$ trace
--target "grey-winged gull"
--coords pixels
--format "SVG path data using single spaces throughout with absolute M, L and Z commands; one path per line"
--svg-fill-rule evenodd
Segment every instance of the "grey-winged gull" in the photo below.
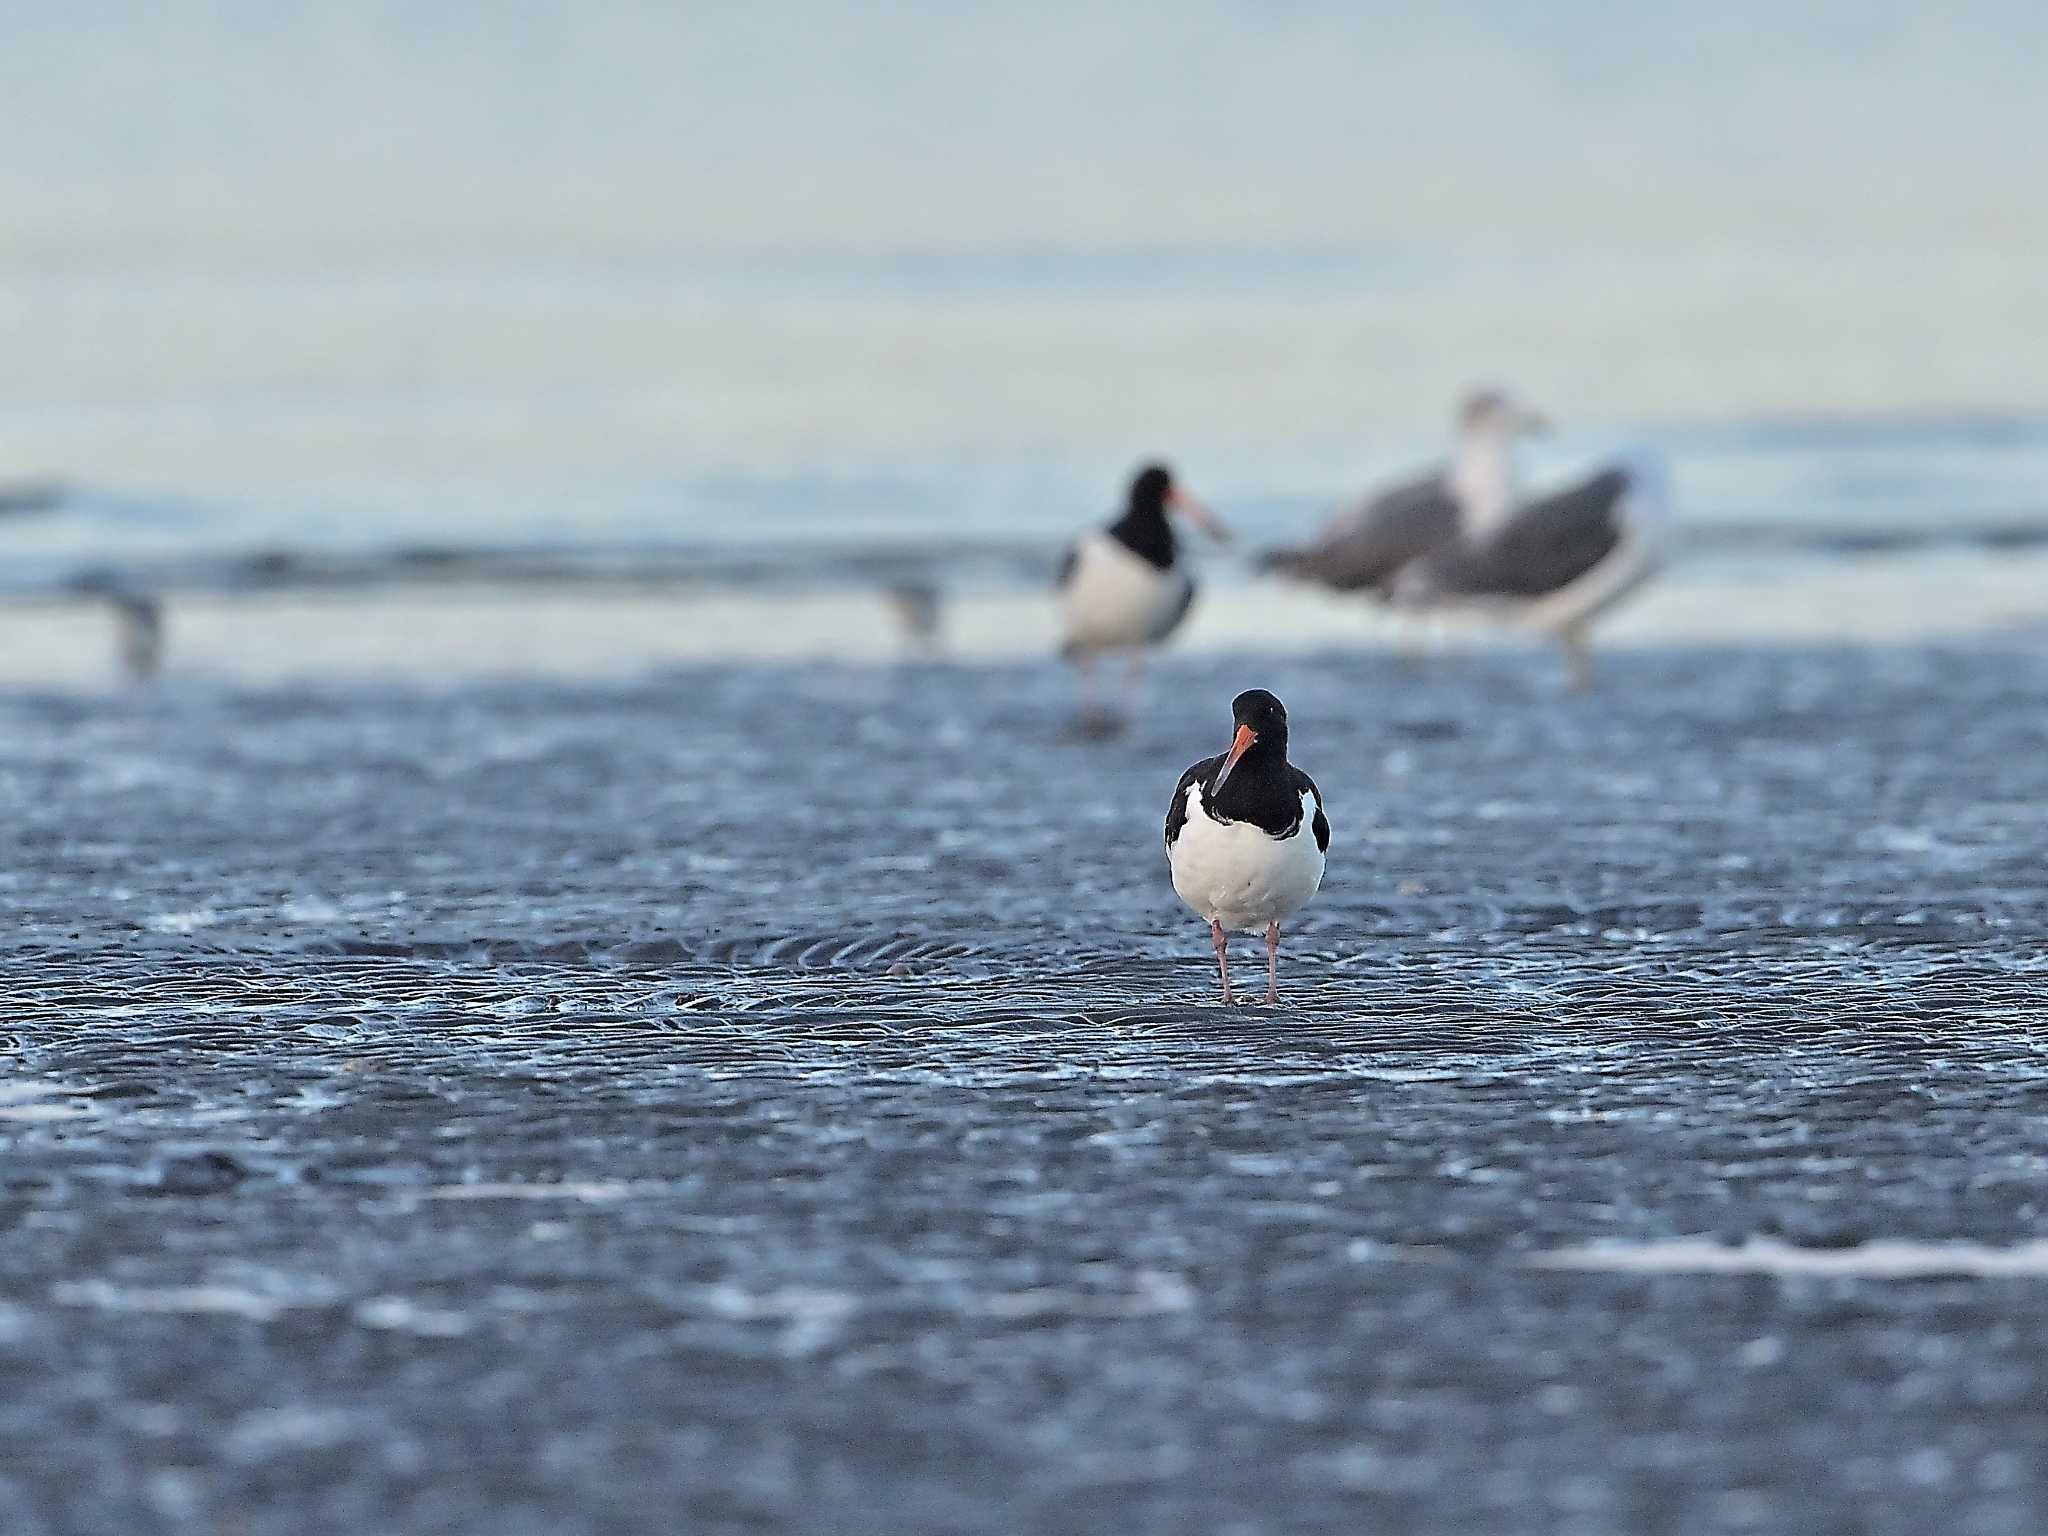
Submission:
M 1468 397 L 1458 413 L 1456 449 L 1449 466 L 1400 484 L 1334 519 L 1310 545 L 1267 555 L 1267 569 L 1342 591 L 1367 591 L 1401 611 L 1436 614 L 1473 614 L 1554 635 L 1564 647 L 1573 686 L 1586 687 L 1592 679 L 1587 626 L 1656 570 L 1666 505 L 1662 467 L 1641 454 L 1608 465 L 1573 486 L 1535 498 L 1522 496 L 1514 458 L 1517 439 L 1543 426 L 1542 419 L 1498 390 L 1482 390 Z

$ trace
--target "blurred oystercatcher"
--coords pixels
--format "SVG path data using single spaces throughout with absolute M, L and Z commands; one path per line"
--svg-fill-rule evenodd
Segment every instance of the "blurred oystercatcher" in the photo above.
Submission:
M 1130 486 L 1126 508 L 1116 520 L 1079 538 L 1066 552 L 1057 579 L 1063 610 L 1063 651 L 1081 672 L 1082 705 L 1076 726 L 1086 734 L 1111 734 L 1123 724 L 1119 715 L 1093 707 L 1089 695 L 1092 664 L 1100 653 L 1122 650 L 1128 657 L 1126 713 L 1134 700 L 1145 649 L 1162 641 L 1180 625 L 1194 600 L 1195 583 L 1167 514 L 1185 515 L 1220 543 L 1228 540 L 1228 532 L 1214 514 L 1177 485 L 1169 468 L 1154 463 L 1140 470 Z
M 1265 931 L 1268 957 L 1268 1004 L 1277 1002 L 1277 956 L 1282 920 L 1304 906 L 1320 887 L 1329 841 L 1329 826 L 1315 781 L 1287 761 L 1288 727 L 1284 705 L 1270 692 L 1254 688 L 1233 700 L 1235 732 L 1229 751 L 1194 764 L 1179 778 L 1165 824 L 1165 845 L 1175 891 L 1211 928 L 1225 1004 L 1234 1002 L 1226 953 L 1228 931 Z

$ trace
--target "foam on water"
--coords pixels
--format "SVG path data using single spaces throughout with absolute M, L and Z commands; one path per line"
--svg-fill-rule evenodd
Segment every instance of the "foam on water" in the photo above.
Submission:
M 1617 1273 L 1748 1274 L 1842 1278 L 1904 1279 L 1959 1276 L 2048 1279 L 2048 1240 L 2000 1248 L 1961 1242 L 1915 1242 L 1880 1238 L 1843 1248 L 1814 1249 L 1765 1238 L 1751 1238 L 1735 1246 L 1700 1238 L 1641 1244 L 1604 1243 L 1537 1254 L 1528 1261 L 1540 1267 Z

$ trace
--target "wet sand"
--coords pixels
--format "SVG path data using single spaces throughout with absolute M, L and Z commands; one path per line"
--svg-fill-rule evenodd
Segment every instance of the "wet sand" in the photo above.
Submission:
M 2038 1532 L 2048 1514 L 2048 1280 L 2041 1258 L 2048 651 L 2029 641 L 1618 648 L 1594 697 L 1565 696 L 1552 657 L 1488 652 L 1417 670 L 1384 655 L 1185 656 L 1168 664 L 1140 730 L 1106 748 L 1057 745 L 1067 681 L 1048 664 L 704 665 L 636 679 L 245 688 L 186 678 L 152 694 L 0 694 L 0 792 L 12 829 L 0 1026 L 0 1527 L 10 1531 L 1131 1531 Z M 1157 831 L 1177 771 L 1218 746 L 1232 691 L 1257 682 L 1281 693 L 1336 828 L 1327 886 L 1287 946 L 1280 1009 L 1220 1008 L 1202 933 L 1168 889 Z

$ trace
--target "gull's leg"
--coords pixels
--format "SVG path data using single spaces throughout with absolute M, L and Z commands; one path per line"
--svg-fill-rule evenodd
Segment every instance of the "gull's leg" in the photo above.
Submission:
M 1210 924 L 1212 941 L 1215 949 L 1219 970 L 1223 1003 L 1229 1005 L 1234 1003 L 1226 952 L 1227 937 L 1220 924 L 1213 920 Z
M 1594 678 L 1593 664 L 1586 628 L 1582 623 L 1571 623 L 1563 629 L 1560 636 L 1565 654 L 1569 684 L 1574 692 L 1590 691 Z
M 1430 659 L 1431 637 L 1426 628 L 1426 621 L 1409 615 L 1398 615 L 1394 618 L 1396 655 L 1403 666 L 1411 670 L 1421 670 Z
M 1124 712 L 1127 719 L 1135 719 L 1141 694 L 1144 666 L 1144 652 L 1134 649 L 1129 653 L 1125 679 Z
M 1277 959 L 1280 937 L 1280 928 L 1277 921 L 1268 925 L 1267 932 L 1268 972 L 1269 984 L 1265 1001 L 1269 1005 L 1277 1004 L 1279 1000 L 1277 989 Z

